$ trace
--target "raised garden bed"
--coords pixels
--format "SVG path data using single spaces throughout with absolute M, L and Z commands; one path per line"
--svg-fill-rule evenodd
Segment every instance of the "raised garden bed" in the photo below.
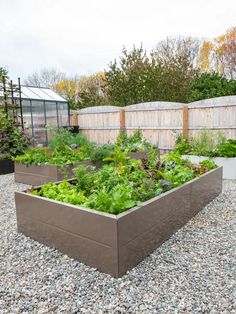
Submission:
M 236 180 L 236 157 L 230 158 L 218 157 L 214 157 L 209 159 L 213 160 L 218 166 L 222 166 L 223 168 L 223 179 L 231 179 Z M 205 156 L 186 155 L 181 156 L 184 158 L 188 158 L 192 163 L 198 163 L 204 160 L 206 160 L 210 158 Z
M 48 164 L 36 165 L 27 165 L 15 162 L 15 181 L 18 182 L 36 186 L 37 185 L 41 185 L 47 182 L 55 182 L 60 181 L 64 179 L 68 179 L 73 178 L 74 174 L 73 173 L 73 169 L 77 166 L 82 165 L 91 166 L 93 162 L 87 161 L 83 161 L 72 165 L 52 165 Z
M 23 192 L 15 192 L 18 231 L 46 245 L 57 248 L 64 253 L 86 264 L 96 268 L 115 277 L 120 277 L 134 267 L 187 222 L 222 191 L 222 168 L 218 168 L 208 172 L 200 177 L 188 182 L 177 188 L 171 190 L 147 201 L 118 215 L 109 214 L 56 201 Z
M 0 175 L 5 174 L 13 173 L 14 171 L 14 162 L 10 159 L 0 159 Z

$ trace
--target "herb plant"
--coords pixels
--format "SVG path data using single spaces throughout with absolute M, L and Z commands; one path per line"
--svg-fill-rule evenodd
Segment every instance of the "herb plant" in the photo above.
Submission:
M 236 157 L 236 140 L 232 139 L 228 139 L 224 136 L 222 132 L 213 133 L 206 130 L 202 130 L 198 135 L 192 138 L 185 139 L 180 136 L 178 136 L 174 150 L 174 152 L 178 153 L 182 155 L 195 155 L 199 156 L 218 157 Z

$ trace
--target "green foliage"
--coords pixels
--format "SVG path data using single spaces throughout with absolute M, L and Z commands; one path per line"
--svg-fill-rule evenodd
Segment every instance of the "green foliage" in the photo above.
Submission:
M 125 132 L 120 132 L 120 133 L 117 139 L 116 144 L 121 150 L 126 150 L 129 152 L 140 152 L 147 151 L 153 147 L 147 140 L 142 137 L 142 135 L 141 130 L 137 130 L 134 134 L 129 137 L 127 135 Z
M 221 131 L 214 133 L 208 130 L 201 130 L 198 135 L 193 138 L 185 139 L 178 137 L 176 146 L 173 151 L 182 155 L 195 155 L 199 156 L 220 157 L 236 157 L 236 140 L 231 139 L 227 139 Z
M 218 145 L 217 149 L 214 153 L 214 156 L 217 157 L 236 157 L 236 140 L 232 139 L 228 139 L 227 141 L 222 143 L 219 145 Z
M 108 163 L 115 160 L 116 159 L 121 157 L 123 151 L 124 152 L 126 153 L 131 152 L 139 152 L 148 151 L 154 147 L 146 140 L 142 137 L 142 134 L 140 130 L 139 130 L 134 133 L 134 134 L 129 137 L 128 137 L 126 133 L 122 131 L 119 135 L 115 143 L 113 144 L 107 144 L 100 146 L 95 147 L 92 153 L 91 154 L 91 160 L 96 163 L 99 164 Z
M 38 165 L 42 164 L 47 163 L 49 158 L 48 156 L 48 152 L 46 149 L 42 148 L 29 148 L 23 155 L 15 157 L 14 160 L 20 163 L 29 165 L 34 164 Z
M 23 131 L 18 128 L 15 122 L 11 117 L 7 117 L 4 113 L 0 113 L 0 155 L 5 158 L 14 158 L 15 156 L 23 154 L 24 152 L 28 147 L 30 143 L 29 138 L 26 132 Z
M 78 92 L 79 100 L 77 103 L 77 108 L 81 108 L 80 109 L 93 106 L 99 106 L 109 104 L 106 99 L 101 92 L 99 86 L 90 86 L 85 90 Z
M 189 139 L 183 138 L 182 135 L 178 135 L 176 141 L 176 145 L 174 149 L 174 152 L 179 153 L 181 155 L 185 155 L 191 152 L 192 148 L 191 144 L 189 143 Z
M 110 163 L 97 170 L 94 168 L 88 170 L 85 166 L 76 167 L 75 171 L 76 181 L 72 183 L 64 182 L 59 184 L 49 183 L 45 184 L 40 190 L 32 192 L 33 194 L 89 208 L 114 214 L 118 214 L 153 197 L 182 184 L 198 176 L 207 171 L 207 166 L 213 166 L 210 164 L 203 167 L 198 165 L 193 165 L 188 161 L 184 160 L 177 154 L 166 155 L 161 161 L 154 151 L 150 152 L 150 159 L 141 161 L 129 159 L 126 152 L 121 151 L 116 145 L 116 154 L 111 158 Z
M 86 195 L 88 195 L 93 188 L 94 184 L 96 184 L 96 182 L 94 182 L 94 178 L 92 174 L 92 173 L 89 172 L 87 167 L 85 166 L 81 166 L 74 169 L 74 170 L 77 180 L 77 187 L 79 190 L 83 190 Z M 92 170 L 94 170 L 93 168 Z
M 31 148 L 27 150 L 24 154 L 25 155 L 17 156 L 13 159 L 20 163 L 28 165 L 34 164 L 37 165 L 45 164 L 66 165 L 73 164 L 77 162 L 83 161 L 89 159 L 89 155 L 80 151 L 76 149 L 73 149 L 67 146 L 66 146 L 61 150 L 53 150 L 46 148 Z
M 197 44 L 192 38 L 178 38 L 176 39 L 169 39 L 165 42 L 161 42 L 159 46 L 148 56 L 142 46 L 140 48 L 134 47 L 130 52 L 124 47 L 120 59 L 110 63 L 109 68 L 105 73 L 105 83 L 102 90 L 109 100 L 111 105 L 124 106 L 142 102 L 157 101 L 164 101 L 187 102 L 187 93 L 189 89 L 189 85 L 197 70 L 194 65 L 194 59 L 197 52 Z
M 48 163 L 46 164 L 67 165 L 72 164 L 89 159 L 94 146 L 91 142 L 86 139 L 83 135 L 79 134 L 74 135 L 67 129 L 59 129 L 52 131 L 56 134 L 49 144 L 50 148 L 32 148 L 26 151 L 24 155 L 15 157 L 15 161 L 20 163 L 27 164 L 27 165 L 34 164 L 38 165 Z
M 74 134 L 69 130 L 71 129 L 64 128 L 60 128 L 58 129 L 54 129 L 50 131 L 54 133 L 54 135 L 52 139 L 49 144 L 49 147 L 54 150 L 59 151 L 63 151 L 64 147 L 67 146 L 74 146 L 76 145 L 79 150 L 90 152 L 93 148 L 94 144 L 88 140 L 85 136 L 80 133 L 76 134 Z
M 208 169 L 209 170 L 211 170 L 217 168 L 217 167 L 216 163 L 212 160 L 206 160 L 199 162 L 200 165 Z
M 84 196 L 82 191 L 78 191 L 76 187 L 66 181 L 63 181 L 63 182 L 57 185 L 50 183 L 45 184 L 39 191 L 33 191 L 32 194 L 41 196 L 63 202 L 72 204 L 78 206 L 82 204 L 86 201 L 86 197 Z
M 211 73 L 205 73 L 197 74 L 191 82 L 187 97 L 187 101 L 190 102 L 205 99 L 217 97 L 231 95 L 236 95 L 236 80 L 230 79 L 228 79 L 222 75 L 221 75 L 217 73 L 213 72 Z
M 104 158 L 104 161 L 112 162 L 116 165 L 118 166 L 119 165 L 124 165 L 126 162 L 128 158 L 127 154 L 128 153 L 123 151 L 116 145 L 115 144 L 113 153 L 111 157 L 108 157 Z
M 106 144 L 104 145 L 95 147 L 91 154 L 91 161 L 99 165 L 103 164 L 105 159 L 112 157 L 114 153 L 114 144 Z
M 0 68 L 0 83 L 2 81 L 2 77 L 4 76 L 7 77 L 8 76 L 8 72 L 5 68 L 1 67 Z
M 73 138 L 73 135 L 69 129 L 61 128 L 57 128 L 59 129 L 53 129 L 52 128 L 51 133 L 53 133 L 53 137 L 51 141 L 49 142 L 49 146 L 51 149 L 60 151 L 63 150 L 63 149 L 65 145 L 69 146 Z
M 103 88 L 104 93 L 108 96 L 112 104 L 119 106 L 123 106 L 138 103 L 138 102 L 151 101 L 151 96 L 150 92 L 152 88 L 153 82 L 151 73 L 153 71 L 151 62 L 147 56 L 141 45 L 141 47 L 139 48 L 134 47 L 132 51 L 128 52 L 125 46 L 122 51 L 123 54 L 120 58 L 120 64 L 116 60 L 110 63 L 109 68 L 105 73 L 106 84 Z
M 214 133 L 208 130 L 201 130 L 196 136 L 191 139 L 190 140 L 190 144 L 192 148 L 191 154 L 195 155 L 204 156 L 213 156 L 215 151 L 216 151 L 218 146 L 226 140 L 222 132 L 220 131 L 216 133 Z

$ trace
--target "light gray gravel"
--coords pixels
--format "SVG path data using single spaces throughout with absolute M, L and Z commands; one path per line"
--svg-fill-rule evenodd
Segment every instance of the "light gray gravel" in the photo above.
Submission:
M 21 190 L 27 186 L 20 184 L 14 184 L 13 175 L 1 175 L 0 180 L 0 313 L 38 313 L 161 313 L 236 313 L 235 266 L 236 254 L 235 250 L 236 238 L 236 182 L 230 181 L 224 182 L 224 193 L 216 199 L 169 240 L 126 275 L 120 279 L 115 279 L 109 276 L 69 258 L 55 250 L 40 244 L 16 232 L 16 223 L 14 205 L 14 190 Z

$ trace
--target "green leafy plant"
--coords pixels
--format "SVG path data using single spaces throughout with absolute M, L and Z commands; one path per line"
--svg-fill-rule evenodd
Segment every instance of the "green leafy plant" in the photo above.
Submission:
M 198 133 L 198 135 L 192 138 L 184 139 L 179 136 L 176 141 L 176 145 L 173 151 L 182 155 L 195 155 L 199 156 L 218 157 L 236 157 L 236 140 L 232 139 L 227 139 L 221 131 L 214 133 L 208 130 L 203 130 Z
M 213 156 L 215 151 L 217 150 L 219 145 L 220 145 L 226 141 L 226 139 L 221 131 L 219 131 L 216 133 L 214 133 L 208 130 L 201 130 L 196 136 L 190 139 L 190 144 L 192 148 L 191 154 L 201 156 Z
M 87 140 L 84 136 L 80 134 L 74 135 L 67 129 L 59 129 L 55 132 L 55 136 L 50 143 L 48 148 L 31 148 L 26 151 L 24 155 L 15 157 L 15 161 L 20 163 L 29 165 L 34 164 L 39 165 L 44 164 L 67 165 L 76 163 L 82 161 L 89 160 L 91 152 L 94 148 L 94 144 Z
M 75 169 L 75 181 L 71 183 L 65 181 L 59 184 L 47 183 L 40 189 L 32 192 L 33 194 L 89 208 L 114 214 L 118 214 L 147 200 L 184 183 L 208 171 L 208 167 L 212 169 L 212 163 L 205 163 L 204 166 L 191 164 L 188 160 L 181 159 L 180 155 L 175 153 L 165 156 L 160 160 L 157 155 L 153 152 L 149 154 L 150 159 L 140 161 L 128 158 L 128 153 L 121 150 L 116 145 L 114 158 L 109 158 L 109 164 L 105 164 L 102 168 L 98 169 L 81 166 Z
M 30 142 L 28 134 L 17 126 L 14 119 L 10 116 L 7 117 L 4 113 L 0 113 L 0 153 L 1 159 L 10 158 L 14 158 L 15 156 L 23 154 L 26 150 L 30 144 Z
M 191 152 L 192 148 L 191 144 L 189 143 L 189 139 L 187 138 L 183 138 L 183 136 L 179 134 L 177 137 L 176 141 L 176 145 L 174 149 L 174 151 L 180 154 L 181 155 L 185 155 Z
M 112 157 L 114 153 L 114 144 L 106 144 L 104 145 L 95 147 L 91 153 L 91 161 L 99 165 L 103 164 L 105 159 Z
M 126 133 L 122 131 L 119 135 L 115 143 L 113 144 L 107 144 L 95 147 L 92 152 L 91 155 L 91 160 L 97 164 L 102 165 L 102 164 L 111 162 L 118 158 L 121 158 L 123 151 L 126 154 L 130 152 L 141 152 L 145 151 L 147 152 L 153 149 L 153 146 L 146 140 L 142 137 L 142 134 L 140 130 L 137 130 L 134 134 L 129 137 L 128 137 Z
M 153 145 L 149 143 L 146 139 L 144 139 L 142 135 L 141 130 L 137 130 L 134 134 L 129 137 L 128 137 L 126 133 L 122 131 L 119 135 L 115 144 L 122 150 L 126 150 L 130 152 L 141 152 L 151 150 L 149 149 L 153 148 Z
M 50 149 L 46 148 L 31 148 L 26 151 L 24 155 L 18 156 L 15 157 L 14 160 L 20 163 L 28 165 L 34 164 L 36 165 L 47 164 L 64 165 L 68 165 L 72 164 L 89 159 L 89 155 L 85 153 L 75 149 L 71 149 L 70 147 L 66 146 L 60 151 L 54 151 Z
M 94 144 L 87 139 L 84 135 L 80 133 L 76 134 L 73 134 L 69 128 L 61 128 L 57 129 L 51 129 L 51 133 L 53 134 L 53 137 L 49 144 L 49 147 L 54 150 L 61 151 L 63 151 L 64 147 L 67 146 L 73 147 L 73 146 L 83 151 L 88 151 L 90 152 L 93 148 L 95 144 Z
M 217 150 L 214 152 L 214 156 L 217 157 L 236 157 L 236 140 L 232 139 L 227 139 L 227 141 L 222 143 L 218 145 Z
M 200 165 L 208 169 L 209 170 L 211 170 L 217 168 L 217 167 L 216 163 L 212 160 L 206 160 L 199 162 Z

